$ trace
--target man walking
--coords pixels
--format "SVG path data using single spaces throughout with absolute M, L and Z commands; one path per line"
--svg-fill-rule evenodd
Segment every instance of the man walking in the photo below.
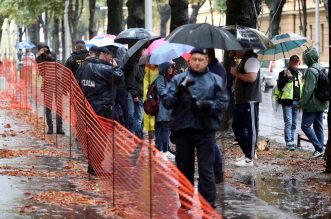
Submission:
M 322 68 L 318 61 L 319 57 L 317 52 L 315 48 L 311 48 L 306 50 L 303 54 L 303 59 L 308 68 L 305 75 L 305 82 L 303 86 L 302 98 L 299 104 L 302 107 L 303 111 L 301 127 L 303 131 L 313 145 L 315 149 L 312 158 L 322 157 L 324 153 L 323 147 L 324 147 L 323 119 L 323 113 L 327 106 L 327 101 L 320 101 L 316 96 L 314 91 L 316 87 L 318 79 L 318 75 Z M 313 129 L 310 127 L 313 123 Z

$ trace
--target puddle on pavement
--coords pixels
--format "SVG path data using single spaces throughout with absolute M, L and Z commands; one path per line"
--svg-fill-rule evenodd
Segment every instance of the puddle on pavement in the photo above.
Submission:
M 246 185 L 242 188 L 245 192 L 240 191 L 230 186 L 225 185 L 224 192 L 225 196 L 219 195 L 224 197 L 224 201 L 220 200 L 221 206 L 218 210 L 226 218 L 256 218 L 260 219 L 265 218 L 287 218 L 331 218 L 331 198 L 317 192 L 308 191 L 305 187 L 305 181 L 289 177 L 287 178 L 279 178 L 270 175 L 258 176 L 254 176 L 250 174 L 244 174 L 240 173 L 235 175 L 236 181 Z M 326 179 L 320 179 L 323 180 L 330 181 L 330 176 Z

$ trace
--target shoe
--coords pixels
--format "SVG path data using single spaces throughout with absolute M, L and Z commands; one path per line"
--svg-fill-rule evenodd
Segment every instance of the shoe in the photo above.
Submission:
M 240 157 L 235 159 L 236 162 L 240 161 L 244 159 L 245 159 L 245 155 L 243 155 Z
M 289 152 L 290 151 L 295 151 L 296 148 L 294 144 L 290 145 L 288 147 Z
M 175 155 L 172 153 L 168 151 L 166 152 L 166 156 L 169 160 L 174 161 L 175 159 Z
M 315 151 L 312 155 L 311 159 L 312 158 L 316 158 L 321 157 L 324 155 L 324 151 L 320 152 L 319 151 Z
M 87 173 L 91 175 L 96 176 L 96 174 L 93 168 L 90 164 L 88 164 L 88 168 Z
M 62 126 L 57 126 L 56 133 L 56 134 L 65 135 L 64 130 L 63 132 Z
M 235 162 L 235 166 L 240 167 L 252 167 L 253 165 L 253 160 L 248 158 L 244 158 L 246 159 L 243 159 L 239 161 Z
M 224 180 L 223 176 L 215 176 L 215 184 L 219 184 L 223 182 L 224 182 Z
M 51 126 L 48 126 L 48 129 L 47 134 L 53 134 L 53 125 L 49 125 Z

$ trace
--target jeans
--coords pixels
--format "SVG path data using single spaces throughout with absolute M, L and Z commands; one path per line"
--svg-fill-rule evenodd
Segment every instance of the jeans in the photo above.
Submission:
M 223 178 L 222 161 L 222 155 L 219 147 L 216 143 L 215 145 L 215 160 L 214 167 L 215 179 L 219 178 Z
M 236 104 L 233 113 L 233 120 L 232 127 L 236 138 L 245 156 L 250 159 L 254 158 L 257 143 L 258 131 L 259 106 L 259 103 L 255 102 L 256 103 L 248 103 Z
M 288 143 L 293 142 L 294 144 L 295 133 L 296 129 L 297 119 L 298 109 L 296 108 L 298 104 L 298 102 L 296 101 L 294 101 L 292 106 L 288 106 L 282 105 L 283 112 L 284 126 L 284 134 L 286 145 L 288 145 Z
M 115 116 L 113 117 L 118 119 L 119 122 L 120 120 L 127 129 L 128 127 L 128 96 L 126 89 L 117 89 L 116 104 L 116 105 L 120 107 L 117 107 L 113 112 Z M 118 111 L 119 111 L 120 108 L 122 112 L 122 118 L 120 118 L 121 116 Z M 115 114 L 116 113 L 118 114 Z
M 133 101 L 132 95 L 129 92 L 128 94 L 128 114 L 129 130 L 134 134 L 141 139 L 143 139 L 143 102 L 142 98 L 139 97 L 139 99 L 137 102 Z
M 322 152 L 323 150 L 324 143 L 323 122 L 323 112 L 303 112 L 301 127 L 301 128 L 309 140 L 313 145 L 316 151 Z M 313 125 L 313 130 L 311 127 L 312 123 Z
M 194 185 L 195 156 L 195 148 L 197 153 L 198 171 L 199 172 L 198 189 L 199 193 L 212 205 L 215 205 L 216 193 L 215 178 L 214 174 L 215 152 L 215 147 L 216 143 L 215 136 L 215 131 L 207 130 L 184 130 L 175 132 L 176 138 L 176 161 L 178 168 L 190 182 Z M 190 189 L 187 194 L 193 198 L 194 191 L 193 187 L 186 187 Z M 180 200 L 182 203 L 187 202 L 191 203 L 191 201 L 180 195 Z
M 169 141 L 170 134 L 169 123 L 168 121 L 159 121 L 155 123 L 155 143 L 158 149 L 162 152 L 166 152 L 168 151 Z

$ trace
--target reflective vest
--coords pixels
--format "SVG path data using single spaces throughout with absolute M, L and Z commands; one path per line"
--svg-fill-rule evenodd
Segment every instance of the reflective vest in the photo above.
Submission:
M 293 84 L 293 80 L 292 80 L 288 82 L 287 82 L 283 89 L 281 90 L 278 89 L 278 87 L 275 88 L 274 95 L 276 101 L 280 100 L 278 99 L 287 100 L 293 100 L 293 90 L 294 92 Z M 301 100 L 302 90 L 303 84 L 301 75 L 299 73 L 298 77 L 300 93 L 300 98 Z

